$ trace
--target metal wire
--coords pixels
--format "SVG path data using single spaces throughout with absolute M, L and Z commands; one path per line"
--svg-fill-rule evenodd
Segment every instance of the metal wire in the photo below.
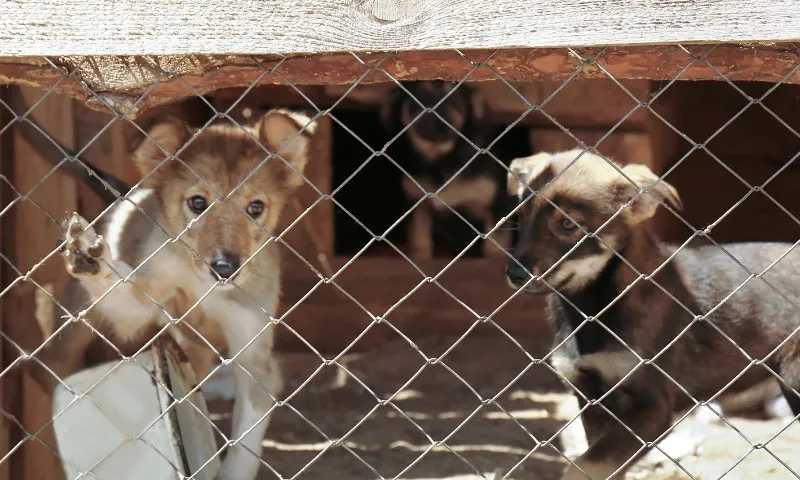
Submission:
M 242 370 L 271 401 L 272 405 L 259 421 L 282 412 L 292 412 L 294 420 L 323 439 L 323 445 L 315 450 L 315 454 L 294 471 L 283 471 L 264 458 L 259 458 L 261 464 L 276 478 L 313 478 L 312 467 L 317 467 L 332 451 L 345 451 L 347 460 L 366 469 L 370 476 L 378 478 L 404 478 L 437 453 L 444 452 L 456 459 L 459 468 L 481 478 L 513 478 L 526 475 L 525 466 L 530 459 L 545 459 L 566 465 L 581 466 L 562 452 L 558 439 L 567 428 L 580 422 L 581 415 L 593 407 L 601 409 L 642 445 L 637 453 L 654 450 L 666 457 L 674 468 L 690 478 L 708 478 L 699 476 L 660 445 L 661 441 L 676 431 L 695 411 L 720 397 L 738 380 L 745 376 L 751 367 L 764 368 L 787 390 L 793 390 L 792 386 L 764 362 L 794 340 L 800 324 L 790 336 L 781 340 L 765 358 L 754 358 L 727 333 L 709 318 L 728 302 L 736 302 L 735 294 L 749 284 L 756 282 L 763 284 L 795 309 L 799 308 L 792 297 L 772 284 L 764 276 L 774 265 L 792 252 L 800 241 L 790 245 L 787 250 L 761 271 L 751 271 L 722 244 L 712 238 L 711 231 L 751 197 L 762 195 L 796 224 L 800 226 L 800 219 L 765 190 L 775 178 L 788 170 L 800 153 L 796 153 L 762 183 L 753 185 L 709 148 L 709 143 L 749 110 L 760 108 L 800 140 L 800 133 L 763 101 L 800 69 L 799 63 L 782 79 L 758 98 L 751 97 L 707 59 L 718 46 L 710 46 L 700 55 L 693 54 L 687 47 L 679 46 L 686 55 L 687 63 L 676 76 L 644 100 L 640 99 L 608 71 L 600 61 L 606 50 L 601 48 L 586 59 L 576 49 L 566 48 L 567 53 L 578 61 L 575 70 L 537 105 L 518 89 L 518 84 L 509 81 L 491 65 L 491 61 L 496 52 L 492 52 L 480 61 L 474 61 L 461 51 L 454 51 L 457 58 L 464 63 L 465 74 L 453 84 L 451 89 L 430 108 L 415 95 L 413 88 L 401 79 L 395 78 L 385 66 L 394 59 L 392 54 L 383 54 L 375 61 L 367 61 L 354 51 L 350 53 L 353 60 L 363 68 L 363 72 L 338 99 L 321 104 L 312 100 L 301 87 L 292 83 L 283 72 L 285 57 L 269 68 L 256 58 L 252 58 L 253 66 L 264 70 L 226 109 L 220 111 L 188 81 L 173 72 L 182 70 L 178 66 L 166 72 L 155 58 L 143 57 L 158 79 L 127 110 L 121 111 L 101 94 L 95 92 L 76 75 L 81 63 L 66 70 L 59 61 L 45 59 L 48 64 L 61 75 L 60 79 L 25 111 L 15 111 L 11 104 L 0 99 L 0 108 L 6 111 L 10 119 L 0 130 L 0 136 L 11 137 L 15 128 L 24 124 L 35 129 L 41 136 L 52 144 L 50 151 L 56 151 L 61 158 L 54 159 L 52 168 L 24 193 L 14 183 L 14 178 L 0 175 L 10 197 L 0 212 L 0 218 L 7 223 L 14 209 L 24 205 L 37 209 L 51 222 L 58 227 L 60 212 L 49 212 L 36 198 L 44 183 L 67 165 L 79 167 L 92 174 L 93 170 L 85 158 L 87 150 L 104 135 L 108 133 L 115 122 L 122 122 L 140 134 L 145 142 L 151 142 L 160 149 L 164 157 L 157 167 L 132 186 L 128 193 L 121 195 L 99 176 L 94 176 L 117 197 L 90 225 L 95 226 L 101 217 L 124 203 L 132 205 L 153 223 L 153 227 L 168 238 L 139 265 L 131 265 L 131 272 L 114 271 L 114 265 L 108 265 L 118 278 L 105 293 L 91 300 L 91 304 L 81 312 L 70 311 L 37 278 L 45 264 L 59 261 L 59 248 L 43 253 L 42 259 L 30 267 L 17 268 L 13 253 L 0 251 L 0 258 L 13 277 L 0 292 L 0 299 L 12 297 L 15 288 L 28 285 L 52 301 L 67 320 L 32 351 L 27 351 L 19 341 L 4 331 L 0 331 L 0 337 L 13 349 L 11 361 L 5 363 L 0 374 L 0 380 L 7 380 L 15 370 L 29 364 L 44 369 L 75 397 L 62 411 L 54 412 L 51 421 L 29 432 L 23 420 L 15 417 L 15 413 L 0 407 L 0 414 L 22 431 L 22 438 L 0 458 L 0 465 L 7 462 L 30 442 L 35 442 L 63 461 L 59 452 L 42 440 L 42 433 L 79 401 L 88 399 L 111 422 L 117 421 L 116 413 L 105 411 L 90 395 L 105 378 L 99 380 L 82 392 L 75 391 L 64 378 L 60 378 L 38 356 L 68 328 L 78 323 L 90 329 L 93 335 L 113 351 L 119 360 L 105 375 L 113 375 L 121 365 L 132 362 L 144 367 L 139 358 L 141 354 L 154 346 L 159 338 L 173 334 L 177 326 L 186 327 L 212 351 L 218 364 L 183 396 L 175 395 L 171 388 L 151 373 L 152 381 L 170 395 L 168 408 L 151 421 L 143 431 L 134 433 L 129 439 L 143 442 L 152 448 L 177 471 L 181 469 L 143 436 L 181 405 L 186 405 L 206 420 L 221 439 L 221 448 L 210 458 L 206 459 L 204 467 L 222 456 L 227 448 L 239 445 L 256 424 L 237 437 L 226 435 L 225 431 L 205 409 L 192 403 L 188 397 L 198 392 L 227 366 Z M 490 312 L 483 312 L 471 304 L 473 299 L 461 297 L 447 287 L 444 278 L 478 241 L 489 241 L 496 247 L 504 248 L 492 236 L 511 223 L 527 204 L 521 202 L 498 219 L 495 226 L 486 231 L 473 225 L 457 205 L 449 205 L 440 195 L 457 181 L 460 175 L 476 162 L 479 156 L 485 156 L 509 174 L 508 159 L 500 158 L 491 151 L 513 128 L 524 123 L 525 119 L 532 114 L 540 115 L 552 124 L 553 128 L 568 136 L 582 151 L 541 189 L 535 190 L 528 186 L 529 202 L 537 198 L 580 227 L 583 235 L 563 256 L 545 271 L 529 280 L 528 285 L 539 282 L 547 286 L 554 296 L 576 312 L 582 321 L 566 338 L 543 354 L 529 351 L 527 344 L 496 320 L 500 313 L 525 297 L 526 288 L 508 292 L 508 298 Z M 305 267 L 316 279 L 307 292 L 296 292 L 299 299 L 294 305 L 282 305 L 281 312 L 270 311 L 263 299 L 233 282 L 219 279 L 176 318 L 158 296 L 151 293 L 139 280 L 146 270 L 142 266 L 167 248 L 185 248 L 193 258 L 201 260 L 211 269 L 210 261 L 191 248 L 186 239 L 188 233 L 216 206 L 223 204 L 233 205 L 242 215 L 248 215 L 246 206 L 235 204 L 235 195 L 262 168 L 270 168 L 277 164 L 301 177 L 304 183 L 316 196 L 309 206 L 302 208 L 295 198 L 291 200 L 293 220 L 281 231 L 270 231 L 257 220 L 251 219 L 265 239 L 237 268 L 237 274 L 252 265 L 264 249 L 279 246 Z M 630 260 L 603 239 L 611 224 L 622 217 L 630 206 L 641 196 L 649 195 L 679 167 L 684 166 L 692 154 L 701 151 L 744 186 L 747 192 L 715 220 L 706 226 L 696 226 L 662 199 L 654 196 L 661 206 L 690 230 L 689 238 L 650 273 L 639 271 Z M 671 123 L 653 107 L 654 102 L 679 81 L 689 67 L 701 65 L 715 72 L 719 77 L 720 83 L 729 85 L 744 97 L 746 104 L 705 139 L 694 139 Z M 555 199 L 546 197 L 544 192 L 587 154 L 596 154 L 636 188 L 637 193 L 593 232 L 570 216 Z M 667 350 L 685 337 L 690 329 L 699 324 L 707 325 L 723 338 L 741 354 L 748 366 L 709 398 L 697 398 L 676 379 L 656 363 Z M 689 150 L 650 185 L 639 185 L 619 166 L 600 152 L 605 141 L 636 113 L 643 110 L 654 119 L 663 123 L 691 146 Z M 654 277 L 665 268 L 695 239 L 705 239 L 741 269 L 745 279 L 722 299 L 716 306 L 705 312 L 694 311 L 692 306 L 684 304 L 675 293 L 657 282 Z M 548 112 L 552 100 L 584 73 L 588 67 L 600 72 L 634 102 L 633 107 L 605 131 L 595 143 L 586 143 L 564 123 Z M 642 355 L 605 321 L 607 315 L 634 287 L 650 284 L 668 298 L 691 319 L 661 351 L 649 356 Z M 596 240 L 632 272 L 632 282 L 596 313 L 584 312 L 566 295 L 548 281 L 548 277 L 562 267 L 579 248 L 587 242 Z M 608 386 L 599 398 L 590 398 L 560 372 L 550 364 L 557 350 L 571 342 L 590 324 L 594 324 L 618 342 L 636 361 L 632 369 Z M 522 113 L 484 146 L 455 126 L 441 106 L 479 71 L 487 73 L 515 95 L 524 105 Z M 357 167 L 327 193 L 327 189 L 316 185 L 286 157 L 284 148 L 303 135 L 314 123 L 325 119 L 366 149 L 366 156 Z M 688 410 L 677 415 L 667 429 L 655 439 L 644 439 L 617 413 L 607 406 L 607 402 L 624 390 L 624 385 L 644 367 L 653 367 L 670 386 L 690 399 L 692 404 Z M 201 100 L 211 113 L 203 125 L 175 153 L 158 144 L 149 131 L 131 119 L 131 113 L 137 109 L 158 84 L 166 81 L 176 81 Z M 308 123 L 303 126 L 275 151 L 262 144 L 254 130 L 236 121 L 233 112 L 246 102 L 265 77 L 279 78 L 286 88 L 301 97 L 313 113 Z M 384 231 L 375 231 L 340 199 L 345 188 L 380 157 L 398 170 L 399 176 L 419 189 L 421 198 L 411 201 L 411 207 L 393 219 Z M 217 191 L 215 179 L 205 178 L 184 158 L 189 148 L 203 131 L 211 127 L 216 122 L 224 122 L 233 126 L 261 147 L 258 166 L 238 180 L 229 192 Z M 395 158 L 390 149 L 407 136 L 425 115 L 431 115 L 441 122 L 462 142 L 474 150 L 451 176 L 431 188 L 410 172 L 402 158 Z M 378 148 L 374 148 L 368 140 L 361 137 L 339 113 L 344 101 L 370 77 L 373 82 L 377 76 L 392 85 L 397 92 L 416 104 L 421 110 Z M 163 219 L 153 217 L 132 200 L 132 196 L 146 188 L 146 182 L 158 170 L 168 165 L 180 165 L 194 181 L 215 193 L 209 208 L 187 224 L 181 231 L 172 233 L 163 224 Z M 431 202 L 443 205 L 442 210 L 469 226 L 472 238 L 433 274 L 427 264 L 422 265 L 400 245 L 390 239 L 392 233 L 410 219 L 416 210 Z M 73 152 L 66 149 L 36 122 L 37 110 L 47 98 L 53 96 L 59 85 L 67 81 L 79 83 L 89 97 L 105 107 L 110 119 L 87 141 Z M 303 303 L 314 302 L 316 293 L 327 286 L 336 292 L 340 301 L 348 307 L 354 306 L 369 319 L 368 324 L 338 354 L 326 354 L 295 327 L 287 323 L 287 318 Z M 458 305 L 469 319 L 463 331 L 437 355 L 426 352 L 426 348 L 391 320 L 392 314 L 412 302 L 411 298 L 426 288 L 433 288 Z M 228 286 L 239 300 L 262 315 L 263 326 L 248 342 L 225 355 L 187 321 L 190 315 L 203 312 L 203 303 L 215 290 Z M 385 244 L 418 275 L 410 289 L 384 308 L 351 293 L 342 279 L 347 269 L 366 256 L 369 248 L 380 243 Z M 248 370 L 243 359 L 245 350 L 256 344 L 262 335 L 271 335 L 280 328 L 307 349 L 316 364 L 310 373 L 284 392 L 273 392 Z M 557 377 L 575 397 L 581 399 L 584 404 L 572 417 L 547 430 L 530 428 L 505 401 L 509 394 L 525 378 L 540 372 Z M 524 359 L 525 365 L 497 390 L 488 393 L 475 386 L 466 374 L 459 372 L 457 350 L 465 345 L 486 325 L 508 341 Z M 91 313 L 118 288 L 127 288 L 152 304 L 153 315 L 163 315 L 157 325 L 157 332 L 141 344 L 133 355 L 127 355 L 101 325 L 90 321 Z M 324 201 L 329 203 L 367 234 L 369 240 L 336 268 L 321 251 L 317 254 L 318 265 L 286 240 L 289 231 L 301 224 L 307 229 L 315 248 L 322 250 L 321 244 L 309 213 Z M 319 421 L 294 404 L 304 394 L 311 394 L 312 383 L 317 382 L 331 369 L 335 369 L 364 392 L 371 404 L 356 420 L 338 434 L 328 433 Z M 401 345 L 409 350 L 419 366 L 408 376 L 388 390 L 381 390 L 366 380 L 347 362 L 367 336 L 383 328 L 397 336 Z M 405 408 L 401 397 L 431 372 L 440 372 L 457 385 L 474 406 L 459 419 L 436 428 L 437 434 L 429 433 L 430 426 Z M 503 466 L 494 465 L 488 470 L 479 464 L 458 445 L 457 437 L 491 409 L 509 421 L 507 428 L 522 432 L 526 443 L 522 448 L 518 444 L 501 446 L 518 452 L 513 462 Z M 424 438 L 424 444 L 408 451 L 415 453 L 401 468 L 391 470 L 353 439 L 366 424 L 375 421 L 384 410 L 408 422 L 407 428 Z M 723 413 L 714 411 L 721 424 L 732 430 L 750 447 L 722 472 L 723 476 L 734 471 L 755 451 L 764 451 L 783 467 L 786 473 L 800 479 L 797 466 L 771 448 L 776 438 L 791 426 L 787 423 L 765 441 L 759 442 Z M 81 473 L 77 478 L 96 478 L 95 469 L 115 452 L 110 452 L 96 461 L 93 467 Z M 524 267 L 511 251 L 505 251 L 503 262 L 515 262 Z M 341 413 L 332 408 L 327 414 L 334 419 Z M 375 356 L 375 362 L 381 362 L 381 351 L 369 354 Z M 493 352 L 474 352 L 490 358 Z M 180 478 L 196 478 L 197 472 L 190 472 L 188 477 Z M 437 312 L 423 312 L 434 318 Z M 543 453 L 553 449 L 555 456 Z M 390 437 L 393 432 L 387 429 L 386 435 Z M 501 263 L 497 263 L 497 269 L 503 268 Z M 20 224 L 25 220 L 14 218 Z

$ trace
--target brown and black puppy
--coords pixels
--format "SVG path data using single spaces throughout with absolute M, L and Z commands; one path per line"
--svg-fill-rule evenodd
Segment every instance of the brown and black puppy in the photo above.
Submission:
M 647 449 L 646 443 L 658 440 L 671 426 L 674 412 L 726 392 L 736 392 L 762 382 L 776 372 L 781 378 L 782 390 L 795 415 L 800 414 L 800 339 L 792 335 L 800 324 L 800 252 L 793 252 L 791 244 L 771 243 L 724 244 L 725 251 L 700 238 L 682 247 L 666 245 L 653 235 L 647 224 L 662 200 L 677 211 L 682 207 L 677 191 L 641 164 L 616 168 L 599 156 L 579 150 L 551 154 L 543 153 L 512 161 L 508 188 L 520 201 L 520 231 L 513 258 L 507 264 L 508 283 L 532 293 L 547 294 L 547 306 L 556 346 L 546 360 L 573 388 L 582 406 L 599 399 L 581 413 L 589 447 L 564 473 L 564 479 L 620 477 Z
M 504 191 L 506 168 L 489 155 L 478 151 L 473 145 L 484 149 L 497 135 L 485 123 L 485 106 L 479 94 L 467 84 L 459 85 L 442 81 L 405 82 L 404 87 L 411 95 L 400 89 L 383 104 L 381 115 L 385 132 L 391 137 L 400 136 L 388 144 L 387 153 L 399 163 L 409 176 L 402 175 L 402 188 L 410 206 L 415 204 L 429 192 L 438 192 L 436 200 L 419 204 L 411 213 L 408 231 L 411 256 L 416 259 L 432 258 L 435 244 L 447 237 L 456 242 L 463 240 L 455 249 L 459 250 L 477 237 L 477 232 L 488 233 L 511 208 Z M 482 243 L 483 254 L 505 258 L 505 251 L 510 245 L 509 230 L 497 228 L 493 233 L 494 241 L 488 239 Z M 507 157 L 501 146 L 490 149 L 497 158 L 510 158 L 528 153 L 523 151 Z M 465 225 L 461 219 L 451 215 L 450 208 L 458 211 L 472 226 Z

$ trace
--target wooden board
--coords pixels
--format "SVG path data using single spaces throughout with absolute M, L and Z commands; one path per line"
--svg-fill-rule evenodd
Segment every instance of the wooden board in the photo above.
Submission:
M 37 150 L 15 132 L 13 184 L 21 194 L 29 194 L 29 201 L 21 202 L 10 211 L 15 225 L 12 250 L 15 267 L 23 272 L 28 272 L 55 248 L 55 241 L 61 229 L 56 221 L 62 219 L 66 211 L 74 211 L 77 207 L 77 189 L 74 181 L 64 173 L 56 172 L 43 180 L 52 167 L 51 162 L 40 157 Z M 63 478 L 63 471 L 58 457 L 51 427 L 47 427 L 37 435 L 38 440 L 28 439 L 20 452 L 24 462 L 23 480 Z M 61 144 L 69 148 L 75 148 L 75 133 L 72 114 L 73 100 L 55 95 L 48 95 L 34 110 L 32 114 L 36 121 Z M 31 348 L 41 343 L 41 333 L 34 318 L 34 291 L 31 283 L 24 283 L 10 292 L 19 300 L 9 335 L 26 348 Z M 35 382 L 26 376 L 23 380 L 21 405 L 23 426 L 29 432 L 39 432 L 52 418 L 50 395 L 43 392 Z M 39 267 L 32 277 L 39 283 L 57 283 L 65 279 L 66 273 L 62 263 L 56 258 Z M 18 92 L 26 96 L 26 103 L 32 105 L 41 97 L 42 91 L 30 88 L 21 88 Z
M 604 138 L 597 146 L 598 151 L 609 158 L 625 164 L 630 163 L 641 163 L 647 165 L 655 171 L 660 171 L 660 166 L 655 164 L 649 136 L 645 133 L 629 133 L 612 133 Z M 531 134 L 531 142 L 534 152 L 546 151 L 551 152 L 568 150 L 574 148 L 580 148 L 579 140 L 590 146 L 595 146 L 611 127 L 610 126 L 604 131 L 569 128 L 571 136 L 561 130 L 549 129 L 534 129 Z
M 364 83 L 433 79 L 481 81 L 496 80 L 499 75 L 511 82 L 546 80 L 562 81 L 573 75 L 579 78 L 608 79 L 610 74 L 618 80 L 650 79 L 655 80 L 721 80 L 723 75 L 732 80 L 758 80 L 775 82 L 800 83 L 800 73 L 796 68 L 800 60 L 800 54 L 793 44 L 723 45 L 653 46 L 564 49 L 540 48 L 536 49 L 415 51 L 388 54 L 378 53 L 315 55 L 296 55 L 288 59 L 278 55 L 170 56 L 124 56 L 62 57 L 51 59 L 39 57 L 0 57 L 0 83 L 16 83 L 51 88 L 84 101 L 92 108 L 108 111 L 109 106 L 131 117 L 139 116 L 153 107 L 226 88 L 248 87 L 255 83 L 282 85 L 350 85 L 359 80 Z M 71 72 L 84 83 L 62 82 L 65 72 Z M 490 68 L 474 68 L 474 64 L 485 61 Z M 583 62 L 596 58 L 597 63 Z
M 0 407 L 4 414 L 0 416 L 0 452 L 0 458 L 10 451 L 13 444 L 12 435 L 12 421 L 5 415 L 14 413 L 10 399 L 10 393 L 18 389 L 19 378 L 12 374 L 7 374 L 0 378 Z M 8 168 L 12 161 L 11 133 L 0 134 L 0 174 L 7 177 L 10 172 Z M 0 217 L 0 251 L 5 252 L 5 239 L 8 231 L 7 227 L 11 225 L 8 219 Z M 9 480 L 11 476 L 11 462 L 10 458 L 4 461 L 0 460 L 0 480 Z M 0 339 L 0 369 L 5 370 L 12 360 L 6 358 L 5 353 L 7 348 L 5 340 Z M 5 332 L 6 312 L 6 301 L 0 296 L 0 331 Z M 0 184 L 0 202 L 5 206 L 8 201 L 9 193 L 6 185 Z M 3 109 L 0 113 L 0 129 L 4 128 L 11 119 L 11 115 Z M 0 262 L 0 285 L 5 286 L 5 265 Z M 0 100 L 7 101 L 7 89 L 0 89 Z
M 604 2 L 585 0 L 521 2 L 514 0 L 477 1 L 431 0 L 378 0 L 354 2 L 349 0 L 273 0 L 248 3 L 246 7 L 222 0 L 207 0 L 203 2 L 146 0 L 142 1 L 61 0 L 55 4 L 44 0 L 0 3 L 0 55 L 195 54 L 323 52 L 463 48 L 492 48 L 534 46 L 649 44 L 706 41 L 791 41 L 800 39 L 800 26 L 796 20 L 797 4 L 792 0 L 709 0 L 688 2 L 679 0 Z
M 698 230 L 714 225 L 710 236 L 719 242 L 754 241 L 782 241 L 795 242 L 800 236 L 800 198 L 797 194 L 797 186 L 800 181 L 800 163 L 796 157 L 800 147 L 800 139 L 796 132 L 800 131 L 800 86 L 788 85 L 772 90 L 773 85 L 753 82 L 738 84 L 738 88 L 753 98 L 760 98 L 771 91 L 761 102 L 769 111 L 755 104 L 747 108 L 748 100 L 739 92 L 728 85 L 715 82 L 689 82 L 674 84 L 652 106 L 665 121 L 654 118 L 650 130 L 656 161 L 673 170 L 666 179 L 680 192 L 685 207 L 682 217 Z M 692 232 L 683 222 L 672 215 L 665 214 L 661 237 L 676 242 L 683 242 Z M 769 180 L 763 190 L 781 206 L 757 191 L 744 199 L 752 186 L 760 186 Z M 706 143 L 707 150 L 693 149 L 693 142 Z M 780 174 L 770 180 L 780 170 Z
M 500 308 L 515 292 L 507 286 L 504 276 L 504 261 L 494 259 L 460 259 L 438 278 L 440 286 L 433 283 L 420 284 L 425 277 L 403 258 L 365 257 L 355 260 L 337 275 L 335 281 L 346 294 L 331 284 L 321 285 L 306 297 L 318 281 L 307 267 L 285 270 L 281 313 L 289 312 L 283 319 L 300 337 L 285 327 L 278 330 L 277 348 L 284 350 L 300 349 L 307 351 L 304 340 L 323 352 L 339 352 L 367 331 L 352 347 L 358 351 L 378 347 L 400 336 L 385 323 L 373 325 L 373 316 L 382 316 L 396 328 L 413 340 L 425 335 L 463 334 L 473 327 L 477 317 L 452 297 L 457 298 L 480 316 L 487 316 L 498 310 L 492 319 L 506 331 L 518 335 L 547 335 L 549 331 L 544 316 L 543 297 L 520 294 Z M 450 261 L 442 259 L 416 262 L 426 276 L 437 276 Z M 350 259 L 339 257 L 332 263 L 337 273 Z M 480 330 L 491 329 L 497 332 L 494 326 L 482 324 Z
M 650 93 L 650 82 L 646 80 L 622 80 L 620 85 L 608 78 L 597 79 L 574 79 L 568 82 L 559 80 L 544 80 L 533 82 L 519 82 L 513 84 L 514 90 L 501 81 L 479 83 L 479 90 L 491 103 L 493 118 L 500 123 L 510 124 L 533 105 L 542 110 L 529 113 L 526 118 L 528 124 L 539 125 L 557 128 L 553 120 L 570 128 L 607 128 L 625 118 L 624 129 L 641 129 L 647 118 L 647 110 L 643 108 L 636 108 L 638 103 L 648 100 Z M 520 97 L 525 97 L 526 103 Z
M 532 106 L 540 108 L 542 112 L 530 112 L 521 123 L 558 128 L 553 120 L 568 128 L 608 128 L 625 118 L 624 129 L 642 129 L 647 119 L 647 109 L 637 107 L 638 103 L 648 100 L 650 93 L 650 82 L 646 80 L 622 80 L 619 85 L 608 77 L 597 79 L 574 79 L 570 81 L 546 80 L 531 82 L 516 82 L 510 85 L 500 80 L 477 83 L 478 91 L 489 101 L 493 122 L 509 124 L 515 121 Z
M 469 83 L 486 100 L 490 113 L 488 120 L 495 124 L 508 125 L 515 122 L 533 106 L 540 107 L 543 112 L 530 112 L 518 121 L 520 125 L 555 127 L 553 119 L 562 125 L 572 128 L 607 128 L 625 118 L 620 130 L 644 130 L 648 111 L 644 108 L 636 108 L 638 103 L 650 99 L 650 80 L 621 80 L 619 85 L 611 79 L 574 79 L 568 82 L 559 80 L 540 80 L 507 84 L 499 79 Z M 385 100 L 396 87 L 394 83 L 360 85 L 350 91 L 350 85 L 329 85 L 324 87 L 324 96 L 317 95 L 313 100 L 317 106 L 326 107 L 343 98 L 339 105 L 351 108 L 374 108 Z M 304 107 L 309 103 L 298 95 L 290 95 L 291 87 L 274 87 L 283 91 L 282 99 Z
M 86 108 L 81 105 L 75 105 L 74 109 L 75 135 L 76 150 L 80 151 L 80 158 L 131 185 L 137 181 L 139 176 L 128 157 L 127 144 L 124 138 L 124 128 L 133 126 L 128 122 L 121 119 L 117 120 L 113 116 Z M 78 187 L 80 213 L 87 219 L 93 219 L 108 206 L 106 202 L 88 188 L 85 184 L 81 183 Z

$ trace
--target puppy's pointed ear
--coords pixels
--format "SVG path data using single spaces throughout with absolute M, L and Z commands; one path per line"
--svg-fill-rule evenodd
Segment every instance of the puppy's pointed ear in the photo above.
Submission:
M 151 174 L 144 183 L 151 186 L 159 182 L 171 168 L 171 162 L 162 163 L 162 161 L 182 148 L 191 135 L 190 129 L 186 123 L 177 117 L 170 116 L 152 125 L 148 131 L 149 138 L 145 137 L 133 153 L 133 161 L 142 177 Z
M 648 190 L 638 195 L 623 213 L 629 223 L 635 224 L 651 218 L 655 215 L 657 209 L 660 204 L 659 198 L 664 200 L 677 211 L 683 210 L 683 205 L 679 195 L 677 189 L 663 180 L 658 181 L 659 177 L 646 166 L 641 164 L 629 164 L 622 169 L 626 176 L 638 185 L 638 188 L 627 179 L 620 175 L 617 180 L 617 186 L 619 193 L 619 200 L 621 204 L 627 203 L 638 193 L 640 188 Z
M 551 155 L 547 153 L 543 152 L 527 157 L 514 159 L 509 166 L 509 173 L 507 177 L 507 190 L 509 195 L 514 196 L 521 200 L 530 186 L 535 182 L 542 179 L 549 171 L 551 177 L 553 175 L 550 168 L 551 160 Z
M 293 170 L 295 169 L 302 174 L 309 158 L 309 148 L 312 137 L 316 131 L 317 123 L 304 114 L 281 109 L 274 109 L 267 112 L 262 119 L 258 128 L 259 139 L 269 151 L 282 157 L 273 159 L 269 162 L 286 171 L 286 180 L 291 187 L 297 187 L 304 183 L 303 177 Z M 286 162 L 292 165 L 294 169 L 288 166 Z

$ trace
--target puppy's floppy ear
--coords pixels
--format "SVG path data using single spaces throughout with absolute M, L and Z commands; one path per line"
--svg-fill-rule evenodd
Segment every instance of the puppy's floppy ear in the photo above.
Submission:
M 170 162 L 166 162 L 156 170 L 163 160 L 169 156 L 174 154 L 183 147 L 190 136 L 191 132 L 187 124 L 182 120 L 173 116 L 169 116 L 152 125 L 148 131 L 149 138 L 145 137 L 133 153 L 133 161 L 139 172 L 143 177 L 153 172 L 144 183 L 148 185 L 157 184 L 170 168 Z
M 316 130 L 317 123 L 304 114 L 281 109 L 274 109 L 266 112 L 258 127 L 258 136 L 263 145 L 271 152 L 282 157 L 270 159 L 269 163 L 284 169 L 286 173 L 286 181 L 293 187 L 301 186 L 304 182 L 303 178 L 299 175 L 281 159 L 285 160 L 301 173 L 303 172 L 308 160 L 311 138 Z
M 625 174 L 642 189 L 647 190 L 636 197 L 623 214 L 632 225 L 653 217 L 660 203 L 658 196 L 665 201 L 676 210 L 680 211 L 684 208 L 679 195 L 675 188 L 664 180 L 658 181 L 659 177 L 646 166 L 641 164 L 630 164 L 621 169 Z M 619 199 L 620 203 L 626 203 L 638 193 L 639 189 L 620 174 L 617 179 L 617 186 L 619 193 Z
M 521 200 L 530 185 L 544 174 L 550 171 L 551 155 L 545 152 L 541 152 L 531 156 L 514 159 L 509 166 L 509 172 L 507 178 L 507 190 L 509 195 L 514 196 Z

